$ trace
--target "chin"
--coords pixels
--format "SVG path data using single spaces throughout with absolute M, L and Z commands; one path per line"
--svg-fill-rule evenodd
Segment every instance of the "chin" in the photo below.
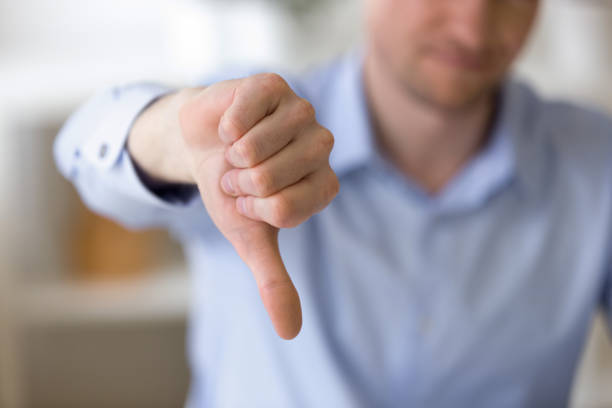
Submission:
M 452 110 L 460 110 L 469 108 L 478 103 L 491 94 L 492 89 L 488 88 L 450 87 L 452 88 L 442 88 L 434 91 L 431 96 L 432 100 L 435 102 L 441 107 Z
M 499 81 L 486 81 L 481 79 L 469 78 L 448 78 L 439 77 L 435 78 L 429 78 L 429 80 L 421 81 L 415 88 L 420 97 L 432 105 L 445 110 L 451 110 L 455 111 L 469 109 L 485 100 L 497 89 Z

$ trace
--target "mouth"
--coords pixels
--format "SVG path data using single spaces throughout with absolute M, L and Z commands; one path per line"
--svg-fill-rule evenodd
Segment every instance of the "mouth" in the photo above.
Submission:
M 490 58 L 487 58 L 483 53 L 477 54 L 464 52 L 457 50 L 432 49 L 430 55 L 439 63 L 457 70 L 476 73 L 482 73 L 487 71 L 490 67 L 491 63 Z

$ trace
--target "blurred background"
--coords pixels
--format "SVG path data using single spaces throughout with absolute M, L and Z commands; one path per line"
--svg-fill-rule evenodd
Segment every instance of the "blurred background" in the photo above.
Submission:
M 360 0 L 53 0 L 0 1 L 0 231 L 0 317 L 0 408 L 52 407 L 182 407 L 190 375 L 183 350 L 190 294 L 189 281 L 180 249 L 164 232 L 130 233 L 84 209 L 70 185 L 59 176 L 52 161 L 51 146 L 59 128 L 70 112 L 95 92 L 109 86 L 144 79 L 182 86 L 229 65 L 256 65 L 297 72 L 319 63 L 359 43 L 361 32 Z M 535 35 L 516 68 L 516 73 L 532 82 L 544 95 L 567 98 L 599 106 L 612 114 L 612 2 L 604 0 L 546 0 Z M 595 322 L 573 392 L 572 407 L 612 407 L 612 350 L 600 316 Z

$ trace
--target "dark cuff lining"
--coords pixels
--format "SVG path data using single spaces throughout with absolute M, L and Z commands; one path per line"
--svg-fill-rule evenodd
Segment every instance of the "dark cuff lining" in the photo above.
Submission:
M 156 179 L 144 171 L 132 157 L 132 162 L 137 175 L 142 183 L 153 195 L 170 204 L 188 204 L 198 192 L 197 186 L 192 184 L 176 183 L 170 183 Z

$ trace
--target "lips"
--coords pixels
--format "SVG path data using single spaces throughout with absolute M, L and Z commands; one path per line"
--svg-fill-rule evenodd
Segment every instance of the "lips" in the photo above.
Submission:
M 432 49 L 430 54 L 434 59 L 448 66 L 465 71 L 480 72 L 486 71 L 490 68 L 492 61 L 491 57 L 484 54 L 486 53 L 472 53 L 454 49 L 453 50 L 447 49 Z

